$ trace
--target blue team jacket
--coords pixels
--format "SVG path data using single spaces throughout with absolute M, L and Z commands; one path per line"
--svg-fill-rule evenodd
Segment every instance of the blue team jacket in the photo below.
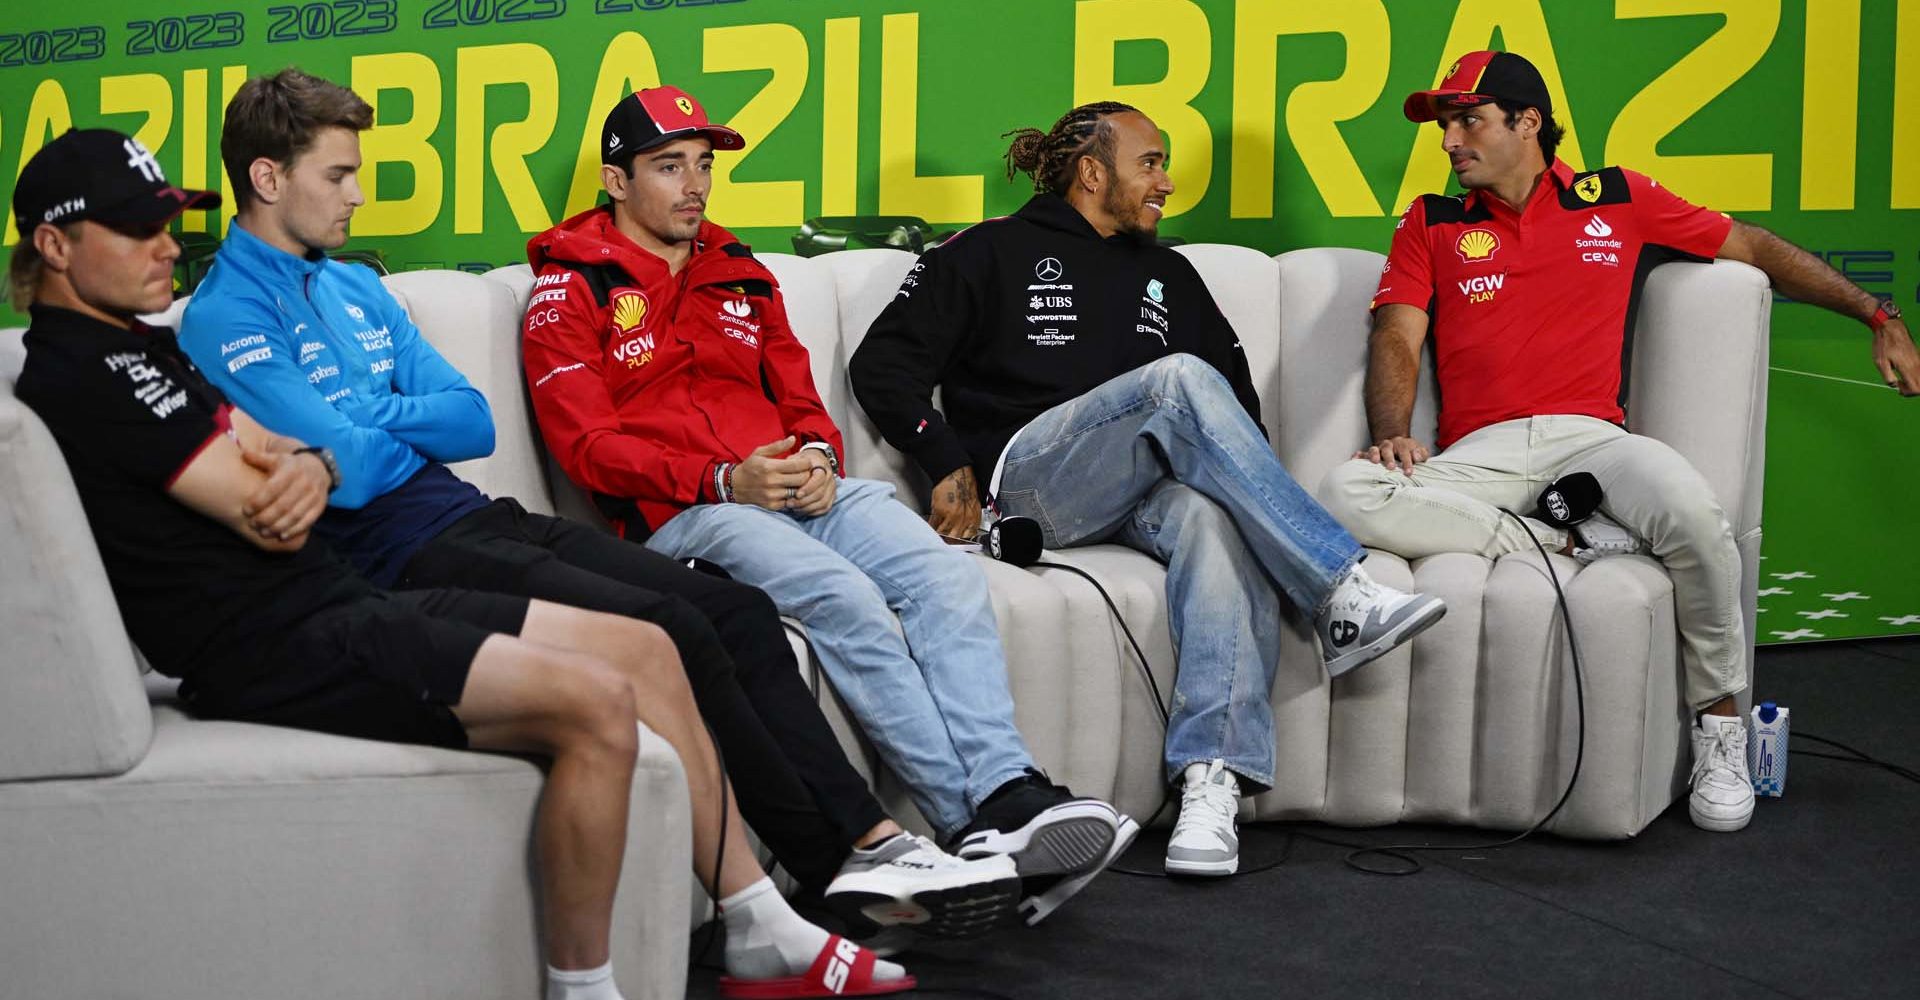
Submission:
M 487 502 L 480 492 L 456 478 L 441 465 L 491 454 L 495 440 L 491 410 L 485 398 L 427 342 L 371 269 L 328 259 L 298 257 L 263 242 L 236 223 L 230 227 L 207 277 L 197 289 L 183 317 L 179 341 L 202 373 L 233 402 L 273 432 L 332 449 L 341 470 L 341 485 L 329 496 L 330 509 L 315 529 L 379 584 L 390 580 L 400 559 L 459 516 Z

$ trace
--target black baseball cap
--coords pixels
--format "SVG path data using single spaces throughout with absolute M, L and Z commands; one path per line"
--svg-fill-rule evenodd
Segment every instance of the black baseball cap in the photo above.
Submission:
M 40 149 L 21 170 L 11 201 L 19 231 L 26 240 L 38 224 L 91 220 L 122 228 L 142 228 L 166 223 L 187 210 L 219 207 L 221 197 L 215 192 L 183 189 L 169 184 L 153 155 L 136 139 L 110 129 L 71 129 Z
M 1509 52 L 1477 51 L 1462 57 L 1450 66 L 1438 88 L 1412 93 L 1402 106 L 1406 117 L 1413 122 L 1434 121 L 1439 108 L 1462 108 L 1505 100 L 1540 109 L 1544 115 L 1552 112 L 1551 99 L 1539 71 L 1525 58 Z
M 690 95 L 677 87 L 661 86 L 641 90 L 621 100 L 608 114 L 604 123 L 601 149 L 603 164 L 623 163 L 636 154 L 676 139 L 697 135 L 706 135 L 716 149 L 739 150 L 746 146 L 743 137 L 733 129 L 711 123 L 701 105 Z

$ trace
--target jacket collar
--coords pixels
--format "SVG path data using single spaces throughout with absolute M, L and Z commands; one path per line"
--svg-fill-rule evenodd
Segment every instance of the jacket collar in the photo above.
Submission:
M 1525 208 L 1530 208 L 1545 197 L 1557 197 L 1557 192 L 1571 187 L 1577 174 L 1564 161 L 1556 157 L 1547 172 L 1546 181 L 1536 186 Z M 1504 202 L 1477 189 L 1467 193 L 1465 204 L 1471 209 L 1511 211 Z
M 300 284 L 323 269 L 327 262 L 325 254 L 316 250 L 305 256 L 297 256 L 273 246 L 251 233 L 235 220 L 229 227 L 219 251 L 220 256 L 229 258 L 244 273 L 252 275 L 270 285 Z
M 549 261 L 592 265 L 612 262 L 638 282 L 668 281 L 669 277 L 665 261 L 637 244 L 618 229 L 609 206 L 597 206 L 568 219 L 529 242 L 529 260 L 536 269 Z M 745 277 L 772 279 L 758 261 L 745 254 L 745 248 L 728 230 L 710 221 L 703 221 L 687 264 L 677 276 L 691 283 L 735 280 Z M 738 252 L 729 252 L 728 247 L 741 247 Z
M 1013 215 L 1039 226 L 1069 235 L 1122 247 L 1143 248 L 1153 246 L 1151 241 L 1144 242 L 1134 237 L 1119 233 L 1103 238 L 1082 213 L 1063 197 L 1051 193 L 1043 192 L 1035 195 Z

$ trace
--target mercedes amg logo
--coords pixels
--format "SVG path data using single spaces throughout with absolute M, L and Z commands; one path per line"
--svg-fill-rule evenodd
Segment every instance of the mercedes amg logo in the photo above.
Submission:
M 1039 261 L 1035 267 L 1035 275 L 1040 280 L 1049 282 L 1057 280 L 1063 273 L 1063 267 L 1057 259 L 1052 257 L 1048 257 Z

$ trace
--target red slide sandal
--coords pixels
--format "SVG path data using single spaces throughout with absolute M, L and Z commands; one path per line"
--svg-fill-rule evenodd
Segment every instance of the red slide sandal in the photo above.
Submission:
M 719 981 L 721 996 L 733 1000 L 793 1000 L 797 998 L 820 998 L 840 996 L 873 996 L 909 991 L 917 986 L 917 980 L 910 975 L 884 980 L 875 979 L 873 973 L 876 957 L 872 952 L 836 935 L 830 938 L 805 975 L 767 979 L 739 979 L 723 975 Z

